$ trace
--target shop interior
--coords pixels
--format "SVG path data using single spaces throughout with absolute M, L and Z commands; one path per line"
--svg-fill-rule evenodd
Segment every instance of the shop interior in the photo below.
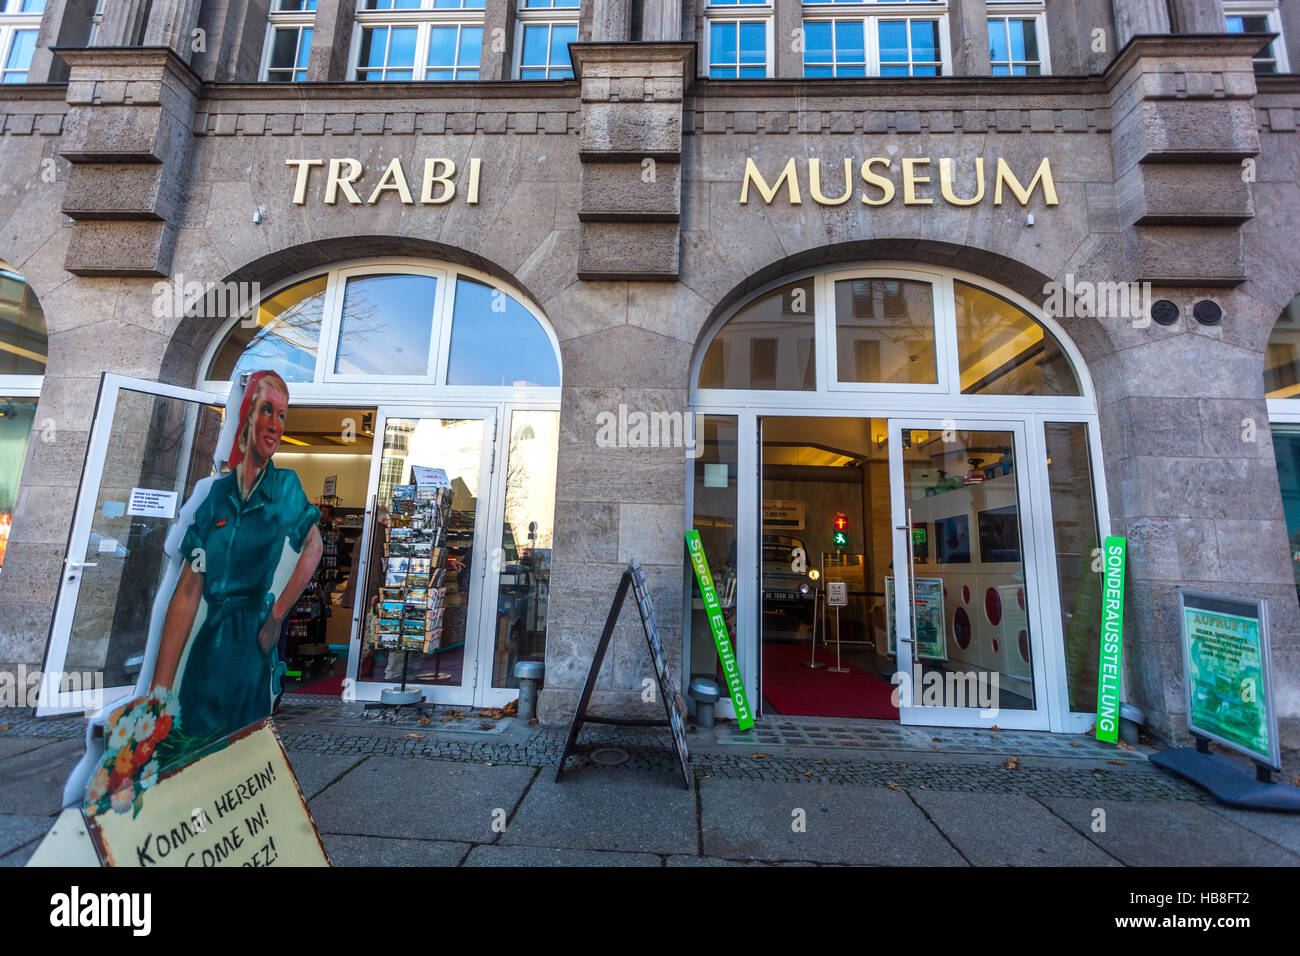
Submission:
M 770 417 L 762 419 L 762 547 L 761 680 L 764 714 L 897 719 L 891 680 L 895 667 L 894 575 L 887 421 L 881 418 Z M 914 602 L 920 672 L 997 673 L 1000 707 L 1033 708 L 1033 693 L 1012 433 L 903 430 L 904 493 L 913 517 L 912 558 L 918 594 Z M 842 585 L 843 598 L 829 589 L 834 582 Z
M 279 651 L 287 669 L 283 683 L 285 693 L 342 694 L 359 580 L 361 543 L 374 441 L 375 409 L 290 407 L 275 465 L 295 471 L 308 498 L 320 508 L 323 551 L 318 568 L 284 623 Z

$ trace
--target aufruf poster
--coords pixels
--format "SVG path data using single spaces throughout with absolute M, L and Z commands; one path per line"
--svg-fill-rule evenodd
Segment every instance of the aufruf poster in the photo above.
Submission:
M 1182 628 L 1188 685 L 1188 723 L 1191 730 L 1235 748 L 1271 766 L 1278 765 L 1268 666 L 1265 603 L 1182 591 Z

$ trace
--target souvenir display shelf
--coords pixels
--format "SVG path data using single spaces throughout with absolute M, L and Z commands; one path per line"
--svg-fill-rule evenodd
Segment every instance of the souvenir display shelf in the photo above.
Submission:
M 378 648 L 403 652 L 401 687 L 392 696 L 394 703 L 416 703 L 418 691 L 407 691 L 409 652 L 415 651 L 433 655 L 436 669 L 439 654 L 443 649 L 443 620 L 446 591 L 445 583 L 448 531 L 452 494 L 450 487 L 410 484 L 394 486 L 388 525 L 382 529 L 382 578 L 379 585 L 379 614 L 374 641 Z M 450 676 L 438 672 L 435 681 Z

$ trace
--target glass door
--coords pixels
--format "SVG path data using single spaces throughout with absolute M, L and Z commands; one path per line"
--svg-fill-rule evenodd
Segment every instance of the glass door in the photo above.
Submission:
M 372 463 L 362 562 L 365 598 L 356 606 L 348 677 L 357 699 L 378 700 L 381 689 L 402 683 L 421 689 L 427 701 L 470 705 L 476 702 L 480 658 L 485 649 L 485 573 L 491 562 L 485 530 L 490 527 L 497 419 L 496 409 L 380 406 L 376 418 L 377 445 Z
M 142 670 L 154 603 L 171 561 L 163 548 L 182 506 L 200 480 L 211 475 L 224 413 L 223 403 L 210 394 L 106 373 L 102 379 L 54 614 L 44 671 L 58 679 L 58 693 L 42 693 L 37 715 L 94 709 L 101 703 L 80 691 L 88 684 L 103 687 L 102 706 L 132 691 Z
M 1029 473 L 1023 424 L 947 419 L 889 421 L 891 488 L 894 532 L 893 573 L 886 581 L 890 649 L 898 654 L 898 669 L 911 676 L 900 678 L 900 717 L 907 724 L 1048 729 L 1043 634 L 1039 609 L 1040 581 L 1048 582 L 1027 516 Z

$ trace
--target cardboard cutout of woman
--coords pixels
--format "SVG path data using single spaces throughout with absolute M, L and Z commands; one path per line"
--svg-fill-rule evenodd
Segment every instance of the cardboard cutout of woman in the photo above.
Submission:
M 98 755 L 93 728 L 88 731 L 88 752 L 65 787 L 65 806 L 79 790 L 89 812 L 139 810 L 142 795 L 166 770 L 193 759 L 224 738 L 270 715 L 279 687 L 280 666 L 276 649 L 282 622 L 310 580 L 322 553 L 318 510 L 308 500 L 294 471 L 276 468 L 271 461 L 283 434 L 289 396 L 287 385 L 275 371 L 263 370 L 250 375 L 235 415 L 233 390 L 223 434 L 233 431 L 228 454 L 229 472 L 200 481 L 169 535 L 167 550 L 174 562 L 156 599 L 137 696 L 104 718 L 103 753 Z

